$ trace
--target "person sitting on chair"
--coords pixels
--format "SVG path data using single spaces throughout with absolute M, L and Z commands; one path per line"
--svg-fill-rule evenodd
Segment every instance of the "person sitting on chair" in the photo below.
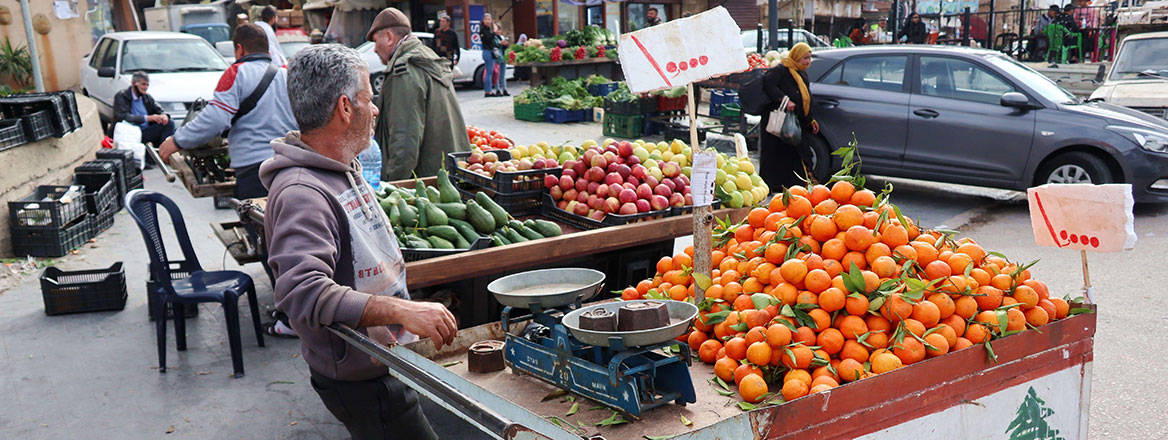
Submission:
M 142 71 L 132 73 L 132 81 L 130 87 L 117 93 L 114 100 L 114 123 L 125 121 L 140 127 L 142 131 L 142 142 L 157 146 L 165 139 L 174 134 L 176 129 L 173 121 L 147 92 L 149 85 L 149 79 L 148 74 Z

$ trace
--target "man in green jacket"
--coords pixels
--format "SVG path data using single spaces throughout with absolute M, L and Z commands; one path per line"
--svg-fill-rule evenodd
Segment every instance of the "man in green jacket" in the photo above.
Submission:
M 375 137 L 383 152 L 381 177 L 385 182 L 410 178 L 415 174 L 420 177 L 435 175 L 442 165 L 447 153 L 470 150 L 466 128 L 454 90 L 448 61 L 437 55 L 412 34 L 409 19 L 397 8 L 386 8 L 377 15 L 367 36 L 367 40 L 375 43 L 375 51 L 386 66 L 384 81 L 378 102 L 380 113 L 375 130 Z

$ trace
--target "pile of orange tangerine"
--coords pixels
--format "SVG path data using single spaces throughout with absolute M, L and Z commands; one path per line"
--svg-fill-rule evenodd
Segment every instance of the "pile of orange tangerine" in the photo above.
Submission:
M 970 238 L 957 239 L 940 231 L 921 229 L 889 203 L 879 201 L 877 195 L 843 180 L 830 186 L 795 187 L 772 199 L 767 207 L 753 208 L 743 222 L 715 232 L 711 280 L 692 332 L 681 337 L 724 382 L 734 381 L 743 400 L 756 403 L 778 394 L 786 401 L 885 372 L 1066 317 L 1070 306 L 1064 299 L 1051 297 L 1044 283 L 1031 279 L 1029 268 L 988 252 Z M 655 277 L 623 290 L 622 299 L 663 298 L 692 301 L 695 279 L 692 275 L 693 247 L 681 254 L 659 260 Z

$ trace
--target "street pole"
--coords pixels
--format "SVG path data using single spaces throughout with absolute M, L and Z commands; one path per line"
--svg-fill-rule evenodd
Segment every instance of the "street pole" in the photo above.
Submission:
M 1018 32 L 1019 50 L 1017 51 L 1016 58 L 1020 60 L 1023 59 L 1022 42 L 1025 35 L 1024 25 L 1025 19 L 1025 13 L 1027 5 L 1027 0 L 1021 0 L 1019 7 Z M 1031 44 L 1035 44 L 1033 40 Z
M 32 74 L 36 91 L 39 93 L 45 92 L 42 75 L 39 62 L 39 57 L 31 17 L 27 0 L 20 0 L 24 25 L 29 53 L 31 60 Z
M 971 12 L 969 7 L 965 7 L 963 11 L 962 18 L 962 45 L 967 47 L 970 46 L 970 39 L 969 35 L 971 24 L 970 26 L 970 22 Z
M 995 51 L 993 44 L 995 40 L 995 2 L 994 0 L 989 0 L 989 16 L 987 34 L 987 41 L 985 47 Z
M 777 49 L 777 41 L 778 35 L 777 30 L 779 21 L 778 20 L 778 0 L 768 0 L 768 27 L 767 31 L 768 35 L 768 47 L 772 50 Z
M 898 41 L 898 35 L 900 23 L 900 12 L 899 10 L 901 6 L 899 0 L 893 0 L 890 10 L 889 22 L 891 26 L 892 41 L 895 45 Z

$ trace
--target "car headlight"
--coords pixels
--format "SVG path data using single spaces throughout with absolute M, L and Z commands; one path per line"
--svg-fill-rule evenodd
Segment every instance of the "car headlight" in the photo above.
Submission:
M 165 113 L 175 113 L 184 114 L 187 110 L 185 105 L 181 102 L 160 102 L 159 105 Z
M 1133 127 L 1117 126 L 1107 126 L 1108 129 L 1121 134 L 1125 137 L 1131 140 L 1145 150 L 1162 153 L 1168 153 L 1168 133 Z

